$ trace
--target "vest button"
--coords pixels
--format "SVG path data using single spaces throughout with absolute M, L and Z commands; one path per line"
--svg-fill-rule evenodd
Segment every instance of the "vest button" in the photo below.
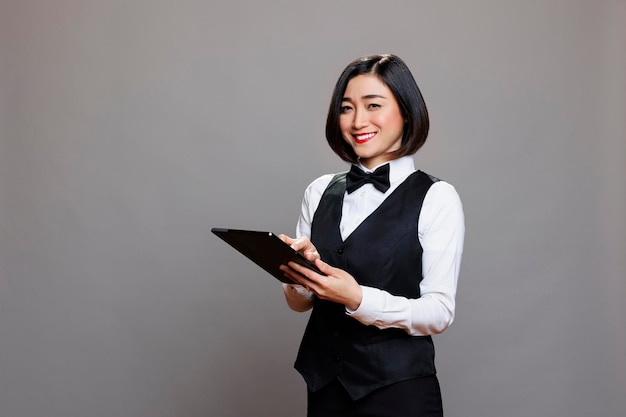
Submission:
M 341 255 L 344 253 L 344 249 L 343 248 L 339 248 L 337 251 L 338 254 Z

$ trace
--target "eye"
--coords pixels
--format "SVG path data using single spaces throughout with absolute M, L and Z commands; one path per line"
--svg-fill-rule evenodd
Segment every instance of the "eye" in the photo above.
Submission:
M 345 113 L 353 109 L 351 108 L 353 107 L 346 105 L 340 107 L 340 111 L 341 113 Z
M 367 105 L 368 109 L 376 109 L 381 107 L 381 105 L 376 103 L 371 103 Z

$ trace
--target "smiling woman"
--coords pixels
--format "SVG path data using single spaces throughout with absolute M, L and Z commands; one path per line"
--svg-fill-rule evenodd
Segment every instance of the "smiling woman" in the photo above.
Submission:
M 377 77 L 373 75 L 359 75 L 349 81 L 342 102 L 342 109 L 339 121 L 342 134 L 345 141 L 349 144 L 365 167 L 371 168 L 393 159 L 394 152 L 400 149 L 404 124 L 404 119 L 393 94 L 385 84 Z
M 423 146 L 428 135 L 429 127 L 428 111 L 420 90 L 407 66 L 399 57 L 391 55 L 378 55 L 378 60 L 367 57 L 359 58 L 347 66 L 337 81 L 330 103 L 326 126 L 326 137 L 330 146 L 339 157 L 347 162 L 356 163 L 359 157 L 349 141 L 345 141 L 344 124 L 348 119 L 360 124 L 364 121 L 349 116 L 355 108 L 354 100 L 359 100 L 370 105 L 370 112 L 384 105 L 393 113 L 393 107 L 397 107 L 403 120 L 402 137 L 399 149 L 391 151 L 393 158 L 414 154 Z
M 432 335 L 444 331 L 454 319 L 456 287 L 464 240 L 464 217 L 460 199 L 451 185 L 415 169 L 412 156 L 425 142 L 429 127 L 427 110 L 418 87 L 403 61 L 394 55 L 374 55 L 357 59 L 344 70 L 334 90 L 327 119 L 326 131 L 328 143 L 341 159 L 353 163 L 350 172 L 319 177 L 306 190 L 295 239 L 282 235 L 283 240 L 305 255 L 323 274 L 312 272 L 294 263 L 281 267 L 286 276 L 296 284 L 284 284 L 283 288 L 289 307 L 300 312 L 313 309 L 294 365 L 308 383 L 308 417 L 405 416 L 442 416 L 440 386 L 435 371 Z

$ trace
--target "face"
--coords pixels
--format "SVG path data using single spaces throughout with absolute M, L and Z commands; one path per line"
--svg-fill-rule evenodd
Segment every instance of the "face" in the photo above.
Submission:
M 342 102 L 342 108 L 339 120 L 340 128 L 344 139 L 353 149 L 361 162 L 365 167 L 372 168 L 393 159 L 391 152 L 400 148 L 401 144 L 404 121 L 397 102 L 391 90 L 377 77 L 373 75 L 363 74 L 352 78 L 347 85 Z

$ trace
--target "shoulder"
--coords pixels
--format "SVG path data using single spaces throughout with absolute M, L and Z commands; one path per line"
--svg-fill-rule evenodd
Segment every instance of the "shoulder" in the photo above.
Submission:
M 429 175 L 430 178 L 434 181 L 432 185 L 429 189 L 426 196 L 428 199 L 437 200 L 444 202 L 460 203 L 460 197 L 455 187 L 451 184 L 443 180 L 440 180 L 434 177 Z
M 302 202 L 301 213 L 297 228 L 297 235 L 300 236 L 310 237 L 310 229 L 314 215 L 320 202 L 324 192 L 336 174 L 326 174 L 317 178 L 308 185 L 305 191 Z
M 320 197 L 328 186 L 332 180 L 337 174 L 326 174 L 317 178 L 310 183 L 307 187 L 305 191 L 305 197 L 319 196 Z
M 424 203 L 434 203 L 445 204 L 450 203 L 455 204 L 460 203 L 460 198 L 458 193 L 453 185 L 426 172 L 420 170 L 415 172 L 413 177 L 417 182 L 422 184 L 426 183 L 427 187 Z
M 447 182 L 442 180 L 437 180 L 431 186 L 427 192 L 423 202 L 420 220 L 424 222 L 424 226 L 444 223 L 445 224 L 454 225 L 464 229 L 464 215 L 463 206 L 459 195 L 454 186 Z
M 307 207 L 313 211 L 316 209 L 319 203 L 324 192 L 330 183 L 337 174 L 326 174 L 317 178 L 310 183 L 305 190 L 303 202 Z

